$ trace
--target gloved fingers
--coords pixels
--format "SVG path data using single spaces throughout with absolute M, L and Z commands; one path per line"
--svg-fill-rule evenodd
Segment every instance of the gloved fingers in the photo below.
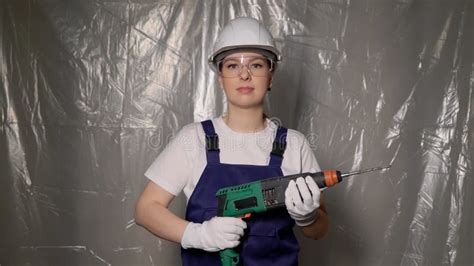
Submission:
M 218 251 L 227 248 L 235 247 L 240 243 L 240 239 L 244 232 L 244 230 L 247 226 L 245 222 L 237 218 L 227 217 L 213 217 L 213 218 L 200 224 L 190 222 L 187 226 L 184 232 L 181 241 L 182 248 L 197 248 L 212 252 Z
M 217 241 L 217 246 L 219 250 L 222 250 L 228 248 L 232 248 L 238 246 L 240 243 L 240 236 L 237 240 L 233 238 L 237 235 L 226 235 L 228 236 L 223 236 L 224 238 Z
M 234 234 L 230 234 L 227 236 L 229 241 L 239 241 L 242 236 L 243 235 Z
M 211 225 L 212 223 L 212 227 L 220 228 L 227 227 L 227 228 L 232 227 L 238 227 L 243 229 L 247 228 L 247 226 L 245 222 L 242 219 L 233 217 L 214 217 L 210 220 L 209 221 Z
M 232 248 L 237 247 L 240 243 L 240 241 L 229 241 L 226 246 L 222 248 L 222 250 L 228 248 Z
M 227 248 L 235 247 L 240 241 L 240 236 L 235 234 L 229 233 L 220 233 L 209 237 L 206 241 L 206 243 L 210 243 L 204 246 L 211 248 L 216 248 L 220 250 Z
M 224 233 L 222 237 L 228 241 L 236 241 L 240 240 L 240 239 L 242 235 L 233 233 Z
M 314 194 L 313 192 L 321 191 L 320 190 L 318 186 L 314 180 L 311 176 L 306 176 L 305 179 L 306 183 L 312 194 Z
M 292 202 L 293 205 L 297 206 L 302 203 L 302 200 L 296 182 L 293 180 L 291 180 L 288 185 L 287 189 L 285 193 L 285 199 L 289 198 Z
M 226 234 L 230 234 L 234 235 L 241 236 L 244 234 L 244 230 L 242 227 L 230 225 L 222 225 L 219 229 L 222 233 Z
M 247 228 L 247 226 L 246 222 L 239 218 L 231 217 L 214 217 L 213 219 L 215 218 L 219 219 L 219 223 L 224 224 L 225 224 L 245 229 Z
M 312 196 L 310 192 L 307 184 L 304 178 L 303 177 L 299 177 L 296 181 L 296 184 L 297 186 L 302 199 L 302 202 L 305 206 L 312 205 L 313 199 L 312 201 Z
M 238 246 L 240 243 L 240 241 L 232 241 L 230 242 L 231 246 L 230 244 L 229 248 L 233 248 Z
M 220 220 L 217 230 L 227 233 L 237 234 L 241 236 L 244 234 L 244 229 L 248 227 L 247 226 L 245 222 L 238 218 L 230 217 L 218 217 L 220 218 L 224 218 Z
M 216 252 L 221 250 L 219 248 L 211 247 L 207 247 L 202 250 L 204 250 L 208 252 Z
M 215 235 L 212 240 L 209 240 L 215 242 L 218 248 L 224 248 L 229 245 L 229 243 L 233 242 L 238 241 L 240 240 L 240 236 L 235 234 L 229 234 L 223 233 L 221 234 Z
M 294 209 L 295 207 L 292 199 L 290 185 L 289 185 L 285 191 L 285 203 L 287 210 L 291 213 Z M 291 180 L 290 183 L 292 182 Z
M 310 191 L 312 195 L 312 198 L 313 204 L 318 205 L 319 208 L 320 194 L 320 190 L 313 178 L 310 176 L 306 176 L 305 180 Z

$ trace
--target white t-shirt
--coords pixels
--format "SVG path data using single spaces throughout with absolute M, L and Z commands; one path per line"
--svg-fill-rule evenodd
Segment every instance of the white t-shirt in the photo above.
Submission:
M 184 126 L 155 160 L 145 173 L 146 177 L 167 191 L 176 196 L 183 191 L 188 201 L 200 178 L 207 163 L 205 144 L 205 135 L 201 123 L 194 123 Z M 243 133 L 235 132 L 225 124 L 221 116 L 212 120 L 216 132 L 219 137 L 220 163 L 230 164 L 268 165 L 273 142 L 277 131 L 277 125 L 267 118 L 266 129 L 253 133 Z M 303 134 L 288 128 L 287 139 L 287 145 L 283 157 L 281 169 L 284 175 L 295 174 L 305 172 L 318 172 L 320 168 L 308 142 Z

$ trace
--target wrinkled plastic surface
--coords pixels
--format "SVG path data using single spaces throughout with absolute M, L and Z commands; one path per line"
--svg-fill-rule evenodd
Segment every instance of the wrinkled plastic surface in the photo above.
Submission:
M 171 137 L 185 124 L 218 115 L 226 107 L 215 76 L 206 65 L 207 56 L 219 30 L 230 18 L 247 15 L 262 19 L 274 35 L 283 54 L 267 104 L 270 115 L 307 136 L 322 167 L 348 171 L 388 164 L 394 165 L 389 171 L 353 177 L 324 192 L 330 215 L 330 233 L 321 241 L 301 240 L 301 265 L 473 265 L 474 220 L 473 215 L 473 98 L 474 2 L 469 0 L 430 0 L 218 1 L 177 1 L 121 0 L 109 1 L 37 0 L 5 0 L 0 2 L 0 236 L 0 265 L 109 265 L 179 265 L 179 246 L 157 238 L 133 222 L 134 203 L 147 181 L 143 173 Z M 179 197 L 171 207 L 182 215 L 184 200 Z

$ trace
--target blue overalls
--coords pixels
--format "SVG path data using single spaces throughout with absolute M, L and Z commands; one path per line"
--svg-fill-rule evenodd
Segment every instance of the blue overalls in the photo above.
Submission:
M 215 132 L 212 121 L 208 120 L 202 123 L 206 137 L 207 164 L 194 191 L 189 199 L 186 212 L 186 220 L 198 223 L 208 220 L 217 215 L 217 200 L 215 194 L 220 188 L 282 175 L 281 165 L 286 144 L 287 128 L 279 127 L 273 145 L 273 149 L 270 155 L 270 161 L 268 166 L 234 164 L 224 164 L 220 162 L 218 136 Z M 285 209 L 257 214 L 252 214 L 251 218 L 246 219 L 247 227 L 245 234 L 241 239 L 241 243 L 235 250 L 240 253 L 240 265 L 254 265 L 263 266 L 267 265 L 282 266 L 297 265 L 299 248 L 297 241 L 292 230 L 294 222 Z M 198 249 L 182 249 L 182 262 L 184 266 L 221 266 L 219 252 L 208 252 Z

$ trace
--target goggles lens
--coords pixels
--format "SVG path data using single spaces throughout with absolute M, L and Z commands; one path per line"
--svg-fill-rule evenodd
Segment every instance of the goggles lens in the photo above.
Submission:
M 227 78 L 231 78 L 238 77 L 242 72 L 245 67 L 250 74 L 255 77 L 263 77 L 268 75 L 273 69 L 273 60 L 265 57 L 246 57 L 242 56 L 240 57 L 236 57 L 226 58 L 222 60 L 217 62 L 219 72 L 223 77 Z

